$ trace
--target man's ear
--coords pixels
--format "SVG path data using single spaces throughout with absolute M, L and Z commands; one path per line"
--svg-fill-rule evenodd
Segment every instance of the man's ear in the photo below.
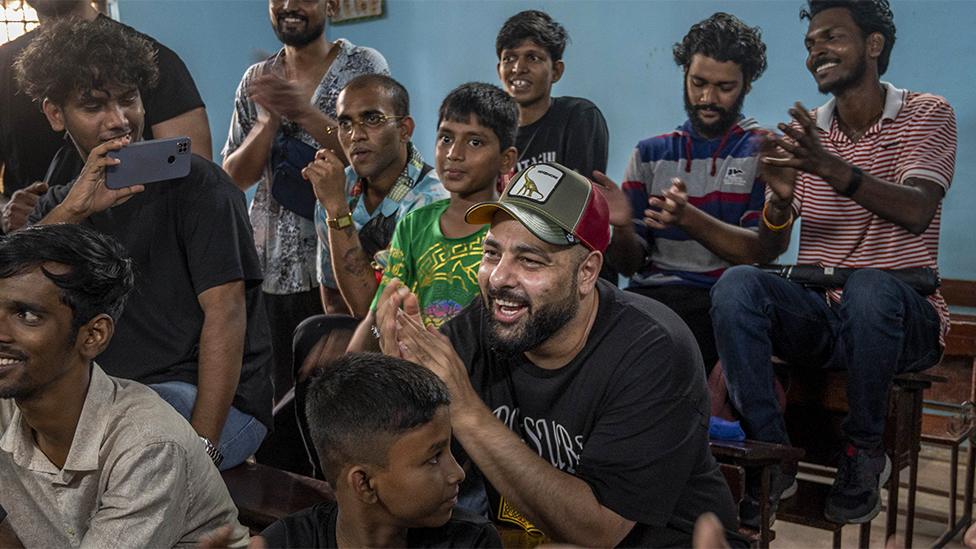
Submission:
M 518 151 L 513 145 L 502 151 L 501 158 L 501 164 L 498 172 L 502 175 L 510 174 L 517 162 L 518 158 Z
M 327 0 L 326 5 L 326 12 L 327 16 L 332 17 L 336 16 L 338 11 L 338 0 Z
M 400 140 L 403 144 L 409 142 L 415 129 L 415 122 L 411 116 L 408 115 L 399 121 Z
M 595 290 L 595 286 L 599 277 L 603 263 L 603 254 L 597 251 L 587 250 L 587 255 L 580 263 L 578 269 L 578 291 L 582 297 Z
M 65 130 L 64 115 L 63 109 L 48 98 L 45 98 L 42 103 L 42 109 L 52 128 L 55 132 L 59 132 Z
M 104 351 L 111 340 L 114 333 L 114 320 L 108 315 L 103 313 L 96 316 L 90 320 L 79 329 L 76 340 L 76 347 L 81 355 L 87 360 L 92 360 Z
M 378 493 L 373 485 L 374 481 L 368 468 L 361 465 L 354 465 L 346 469 L 343 479 L 351 489 L 352 493 L 362 502 L 368 504 L 374 504 L 378 502 Z
M 866 47 L 869 57 L 876 59 L 880 57 L 886 43 L 885 37 L 879 32 L 873 32 L 867 38 L 866 43 Z
M 562 60 L 558 60 L 553 63 L 553 78 L 552 80 L 553 84 L 559 81 L 564 72 L 565 68 L 564 62 Z

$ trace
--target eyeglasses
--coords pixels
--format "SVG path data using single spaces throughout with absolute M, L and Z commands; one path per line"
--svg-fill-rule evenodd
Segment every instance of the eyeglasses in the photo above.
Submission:
M 369 113 L 360 120 L 358 122 L 348 118 L 339 119 L 337 125 L 339 130 L 346 134 L 351 134 L 356 125 L 367 130 L 377 129 L 390 121 L 396 121 L 405 118 L 405 116 L 393 116 L 377 113 Z

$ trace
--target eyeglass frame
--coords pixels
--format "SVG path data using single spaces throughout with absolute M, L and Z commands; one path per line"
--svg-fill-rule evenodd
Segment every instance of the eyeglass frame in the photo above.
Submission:
M 354 130 L 357 126 L 365 131 L 375 130 L 380 128 L 390 121 L 398 121 L 406 118 L 410 115 L 397 116 L 393 115 L 388 115 L 381 113 L 368 113 L 366 117 L 376 116 L 381 119 L 374 125 L 372 125 L 364 119 L 356 121 L 351 118 L 346 118 L 337 120 L 336 129 L 339 134 L 351 135 Z M 343 127 L 343 123 L 348 123 L 348 127 Z

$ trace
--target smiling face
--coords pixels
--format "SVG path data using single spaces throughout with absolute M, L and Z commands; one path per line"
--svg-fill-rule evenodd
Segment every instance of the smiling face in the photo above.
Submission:
M 12 398 L 26 400 L 37 396 L 52 386 L 81 373 L 87 375 L 86 365 L 88 361 L 78 350 L 84 346 L 72 324 L 73 310 L 61 301 L 60 291 L 38 267 L 24 273 L 0 279 L 0 398 Z M 60 265 L 48 264 L 49 270 L 55 270 Z
M 435 163 L 438 176 L 445 188 L 450 192 L 466 197 L 493 189 L 499 175 L 509 173 L 515 160 L 514 147 L 501 151 L 498 138 L 492 129 L 481 124 L 476 116 L 472 114 L 463 122 L 445 119 L 439 124 L 435 149 Z
M 748 86 L 745 82 L 740 65 L 732 61 L 719 61 L 702 54 L 694 54 L 686 72 L 684 98 L 686 111 L 696 131 L 704 137 L 713 138 L 723 135 L 738 120 L 745 97 L 748 92 Z
M 387 465 L 372 474 L 370 482 L 379 503 L 386 512 L 389 523 L 402 528 L 439 527 L 449 520 L 458 497 L 459 485 L 466 476 L 450 451 L 451 429 L 449 410 L 447 406 L 442 406 L 435 413 L 431 421 L 396 437 L 387 452 Z
M 545 48 L 530 40 L 525 40 L 515 47 L 501 50 L 497 67 L 499 76 L 504 88 L 520 107 L 524 108 L 549 101 L 553 84 L 559 80 L 564 70 L 563 60 L 553 61 Z
M 504 212 L 497 212 L 485 240 L 483 256 L 478 276 L 489 324 L 488 343 L 495 352 L 511 356 L 530 351 L 549 339 L 574 318 L 579 310 L 581 298 L 579 289 L 581 257 L 587 251 L 580 245 L 559 247 L 543 241 L 535 236 L 520 223 Z
M 140 140 L 142 136 L 145 114 L 139 89 L 132 85 L 116 84 L 108 84 L 104 89 L 76 91 L 69 96 L 64 105 L 57 105 L 46 99 L 43 104 L 43 109 L 52 128 L 56 131 L 66 130 L 78 149 L 83 159 L 87 157 L 92 149 L 105 142 L 113 139 L 126 137 L 132 142 Z
M 885 39 L 878 33 L 865 37 L 846 8 L 830 8 L 822 11 L 811 19 L 805 42 L 808 53 L 806 65 L 813 76 L 821 93 L 838 95 L 862 82 L 869 72 L 869 60 L 874 60 L 874 72 L 873 79 L 877 79 L 877 59 L 880 54 Z
M 338 137 L 344 152 L 358 176 L 369 179 L 373 179 L 387 175 L 394 177 L 401 171 L 406 163 L 406 149 L 412 133 L 413 123 L 409 117 L 393 119 L 396 114 L 391 97 L 378 86 L 348 88 L 341 92 L 337 100 L 337 120 L 340 126 Z M 349 124 L 349 129 L 342 129 Z M 371 123 L 377 127 L 370 127 Z
M 323 35 L 328 15 L 334 12 L 337 0 L 269 0 L 269 12 L 273 29 L 280 42 L 288 46 L 301 47 L 310 44 Z

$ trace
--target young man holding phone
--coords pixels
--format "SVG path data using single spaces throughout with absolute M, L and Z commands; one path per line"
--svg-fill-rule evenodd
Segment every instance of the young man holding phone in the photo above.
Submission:
M 82 223 L 118 238 L 136 263 L 136 287 L 110 345 L 99 357 L 99 363 L 108 374 L 147 383 L 189 420 L 214 462 L 227 468 L 240 463 L 257 449 L 271 422 L 270 345 L 267 322 L 259 300 L 261 277 L 243 195 L 216 164 L 193 155 L 187 177 L 114 189 L 106 187 L 106 170 L 121 163 L 108 155 L 141 138 L 144 119 L 141 91 L 150 87 L 158 75 L 149 42 L 104 21 L 62 21 L 45 28 L 17 60 L 16 71 L 23 90 L 40 103 L 53 129 L 66 131 L 87 163 L 73 183 L 50 190 L 39 202 L 29 221 L 36 223 Z

